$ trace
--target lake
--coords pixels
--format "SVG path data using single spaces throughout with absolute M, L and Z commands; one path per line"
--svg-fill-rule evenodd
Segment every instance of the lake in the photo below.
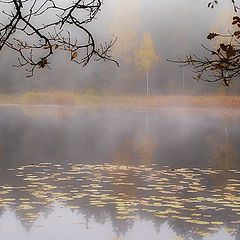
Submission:
M 240 150 L 238 146 L 240 142 L 240 114 L 239 110 L 209 109 L 177 109 L 123 110 L 106 108 L 96 109 L 87 109 L 75 107 L 39 106 L 1 106 L 0 111 L 0 157 L 1 161 L 0 178 L 0 239 L 37 240 L 54 238 L 60 240 L 90 239 L 119 240 L 160 239 L 169 240 L 173 239 L 192 240 L 240 240 Z

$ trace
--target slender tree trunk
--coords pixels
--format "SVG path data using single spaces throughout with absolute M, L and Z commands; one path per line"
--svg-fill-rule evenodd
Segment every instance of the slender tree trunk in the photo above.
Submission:
M 182 69 L 182 85 L 183 95 L 185 92 L 185 77 L 184 66 Z
M 225 159 L 226 163 L 226 170 L 228 170 L 229 165 L 228 162 L 229 158 L 228 154 L 229 156 L 228 151 L 228 127 L 226 123 L 225 124 L 225 157 L 226 161 Z
M 149 125 L 149 110 L 147 105 L 146 114 L 146 125 L 145 129 L 146 131 L 146 135 L 148 133 Z
M 146 93 L 148 96 L 149 92 L 149 74 L 147 70 L 146 75 Z

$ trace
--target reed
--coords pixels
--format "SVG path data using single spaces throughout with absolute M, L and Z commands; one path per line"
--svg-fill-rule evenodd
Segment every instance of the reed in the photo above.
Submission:
M 128 108 L 143 108 L 148 107 L 152 108 L 167 107 L 201 107 L 205 108 L 210 107 L 240 107 L 240 96 L 223 96 L 209 95 L 195 96 L 175 95 L 157 96 L 121 95 L 123 96 L 109 95 L 103 96 L 93 90 L 91 90 L 84 93 L 72 92 L 54 91 L 42 92 L 38 91 L 34 91 L 28 92 L 22 95 L 12 95 L 0 94 L 0 104 L 14 104 L 37 105 L 75 105 L 90 106 L 90 105 L 119 107 Z

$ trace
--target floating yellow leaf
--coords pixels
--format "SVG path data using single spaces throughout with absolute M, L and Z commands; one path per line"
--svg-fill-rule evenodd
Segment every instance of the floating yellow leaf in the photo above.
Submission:
M 186 220 L 186 222 L 197 224 L 204 225 L 208 224 L 210 223 L 206 221 L 194 220 Z
M 217 231 L 220 229 L 216 227 L 210 227 L 206 229 L 209 229 L 207 230 Z
M 230 228 L 224 228 L 224 230 L 229 232 L 236 231 L 236 229 Z
M 200 235 L 203 236 L 212 236 L 212 234 L 210 233 L 205 232 L 195 231 L 195 233 Z
M 225 224 L 223 222 L 219 222 L 215 221 L 216 222 L 211 222 L 211 224 L 220 225 Z
M 161 218 L 167 218 L 167 216 L 165 215 L 155 215 L 156 217 Z

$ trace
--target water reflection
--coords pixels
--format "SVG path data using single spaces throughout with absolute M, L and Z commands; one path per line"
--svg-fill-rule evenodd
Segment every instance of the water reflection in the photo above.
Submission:
M 164 222 L 179 236 L 197 239 L 201 236 L 210 236 L 223 229 L 237 235 L 239 228 L 240 200 L 239 193 L 240 179 L 238 170 L 232 170 L 228 172 L 229 179 L 226 186 L 222 189 L 211 184 L 211 176 L 221 177 L 222 170 L 214 170 L 189 169 L 185 168 L 177 169 L 154 170 L 154 167 L 104 164 L 94 165 L 73 164 L 69 163 L 64 166 L 57 164 L 41 163 L 37 165 L 20 166 L 16 169 L 8 169 L 8 178 L 15 179 L 14 184 L 1 185 L 0 198 L 1 215 L 7 209 L 14 211 L 19 220 L 28 232 L 42 215 L 49 216 L 54 213 L 58 214 L 58 208 L 68 208 L 84 217 L 79 224 L 84 224 L 87 229 L 92 218 L 98 224 L 111 224 L 116 236 L 123 236 L 133 228 L 136 222 L 152 221 L 157 231 Z
M 75 108 L 73 114 L 54 117 L 50 114 L 30 115 L 18 108 L 16 109 L 1 109 L 0 124 L 1 139 L 0 144 L 1 160 L 0 185 L 0 235 L 9 239 L 10 233 L 6 230 L 14 228 L 21 239 L 37 239 L 36 230 L 51 235 L 53 231 L 57 231 L 61 223 L 63 229 L 71 229 L 72 238 L 79 236 L 88 239 L 102 231 L 102 239 L 116 238 L 133 239 L 141 232 L 139 239 L 149 237 L 157 239 L 161 236 L 165 239 L 209 239 L 220 239 L 219 232 L 226 239 L 240 239 L 240 197 L 239 192 L 240 181 L 237 144 L 240 136 L 238 128 L 239 116 L 218 115 L 209 113 L 162 111 L 148 113 L 148 127 L 146 131 L 146 112 L 106 110 L 91 111 Z M 25 234 L 16 222 L 12 224 L 15 217 L 24 228 Z M 48 223 L 53 230 L 47 228 Z M 63 239 L 64 232 L 59 238 Z

